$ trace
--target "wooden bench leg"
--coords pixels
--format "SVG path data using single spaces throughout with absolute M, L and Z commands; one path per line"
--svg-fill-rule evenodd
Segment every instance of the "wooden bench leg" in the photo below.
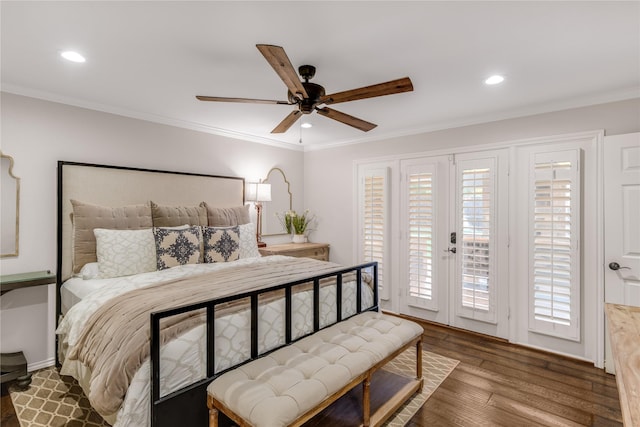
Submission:
M 212 427 L 218 427 L 218 419 L 219 411 L 214 408 L 209 410 L 209 426 Z
M 422 378 L 423 363 L 422 356 L 422 341 L 418 340 L 416 344 L 416 379 L 419 380 Z M 420 387 L 419 392 L 423 391 L 422 390 L 422 381 Z
M 213 403 L 213 399 L 209 396 L 207 398 L 207 405 L 209 409 L 209 427 L 218 427 L 219 419 L 219 412 L 217 408 L 216 409 Z
M 368 427 L 370 424 L 370 394 L 371 376 L 370 372 L 366 377 L 363 382 L 363 426 Z

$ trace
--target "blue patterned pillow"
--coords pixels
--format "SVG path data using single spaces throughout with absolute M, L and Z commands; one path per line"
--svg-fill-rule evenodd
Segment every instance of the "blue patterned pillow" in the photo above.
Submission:
M 180 265 L 200 263 L 200 227 L 194 226 L 182 229 L 154 228 L 153 230 L 156 248 L 157 269 L 160 270 Z
M 238 225 L 233 227 L 203 227 L 204 245 L 204 262 L 207 263 L 234 261 L 239 259 L 240 255 L 240 233 Z

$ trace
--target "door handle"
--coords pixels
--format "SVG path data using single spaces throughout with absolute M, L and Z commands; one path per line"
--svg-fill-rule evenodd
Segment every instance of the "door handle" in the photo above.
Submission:
M 447 252 L 454 253 L 454 255 L 457 251 L 456 247 L 451 247 L 453 248 L 449 248 L 445 250 L 443 251 L 445 252 Z
M 610 262 L 608 266 L 611 270 L 616 271 L 622 269 L 632 269 L 629 267 L 620 266 L 620 264 L 616 262 Z

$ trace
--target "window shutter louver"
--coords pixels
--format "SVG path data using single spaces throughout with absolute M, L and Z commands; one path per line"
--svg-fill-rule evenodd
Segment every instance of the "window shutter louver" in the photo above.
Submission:
M 489 168 L 463 169 L 461 178 L 462 202 L 462 232 L 460 249 L 462 280 L 462 306 L 475 310 L 490 312 L 490 287 L 493 285 L 490 280 L 490 259 L 492 255 L 490 245 L 492 234 L 493 173 Z
M 388 168 L 375 167 L 371 168 L 363 167 L 359 183 L 361 187 L 359 209 L 361 235 L 359 245 L 360 262 L 378 261 L 378 282 L 381 299 L 389 299 L 388 292 L 385 285 L 387 278 L 386 266 L 388 239 L 388 211 L 389 207 L 388 192 Z
M 578 209 L 579 182 L 577 161 L 578 157 L 575 151 L 553 153 L 539 153 L 535 155 L 532 168 L 530 223 L 530 329 L 540 332 L 577 339 L 579 335 L 578 315 L 579 299 L 579 252 L 578 248 L 579 218 Z
M 419 305 L 432 305 L 426 301 L 433 301 L 434 297 L 433 276 L 434 222 L 433 173 L 429 172 L 409 173 L 407 179 L 408 222 L 409 268 L 409 302 Z
M 363 245 L 365 261 L 377 261 L 380 263 L 383 261 L 383 253 L 385 235 L 384 234 L 384 177 L 380 176 L 367 176 L 365 179 L 364 189 L 365 193 L 364 206 L 364 214 Z M 379 274 L 381 271 L 381 265 L 379 263 Z

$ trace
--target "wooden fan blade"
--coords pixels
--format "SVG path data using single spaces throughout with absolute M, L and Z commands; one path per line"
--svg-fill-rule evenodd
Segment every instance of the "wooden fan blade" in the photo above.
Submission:
M 260 44 L 255 45 L 276 72 L 285 84 L 291 93 L 305 99 L 309 97 L 296 72 L 283 48 L 279 46 Z
M 377 126 L 377 125 L 363 120 L 339 111 L 326 107 L 324 108 L 318 108 L 317 111 L 320 114 L 324 116 L 338 121 L 358 129 L 366 132 L 371 130 Z
M 225 102 L 248 103 L 271 104 L 277 104 L 292 105 L 289 101 L 267 100 L 261 99 L 239 98 L 220 97 L 206 96 L 196 96 L 197 99 L 201 101 L 214 101 Z
M 302 112 L 299 110 L 294 110 L 281 122 L 270 132 L 273 133 L 284 133 L 302 116 Z
M 369 98 L 405 92 L 413 91 L 413 86 L 410 78 L 406 77 L 400 79 L 378 84 L 336 93 L 324 96 L 320 98 L 320 103 L 332 104 Z

